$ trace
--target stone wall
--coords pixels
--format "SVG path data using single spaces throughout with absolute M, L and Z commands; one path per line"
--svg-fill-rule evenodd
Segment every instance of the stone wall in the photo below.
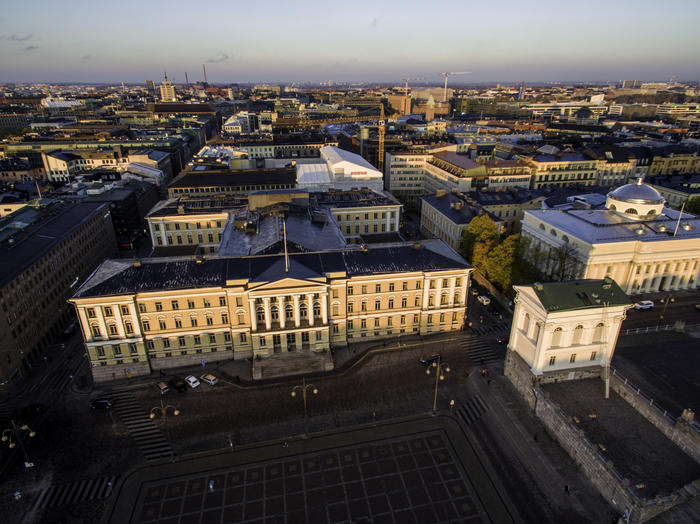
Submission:
M 612 389 L 622 397 L 644 417 L 680 448 L 697 462 L 700 462 L 700 435 L 694 428 L 680 417 L 674 422 L 668 415 L 653 404 L 653 400 L 647 398 L 637 389 L 633 387 L 618 375 L 612 373 L 610 384 Z
M 107 366 L 102 366 L 98 365 L 91 368 L 94 382 L 96 383 L 128 378 L 147 375 L 151 374 L 151 369 L 148 362 L 129 363 Z
M 626 510 L 630 510 L 630 522 L 644 522 L 686 500 L 700 491 L 700 481 L 696 481 L 664 497 L 658 496 L 652 499 L 639 498 L 630 488 L 630 481 L 622 476 L 615 468 L 613 463 L 600 455 L 598 448 L 588 441 L 583 432 L 539 386 L 541 378 L 533 376 L 526 362 L 516 353 L 509 349 L 506 355 L 504 373 L 546 427 L 548 431 L 571 457 L 606 500 L 619 510 L 621 515 Z
M 199 353 L 183 355 L 174 355 L 170 357 L 160 358 L 151 358 L 150 363 L 153 370 L 167 369 L 190 366 L 200 365 L 203 359 L 207 364 L 219 361 L 232 360 L 234 356 L 232 351 L 216 351 L 218 352 Z

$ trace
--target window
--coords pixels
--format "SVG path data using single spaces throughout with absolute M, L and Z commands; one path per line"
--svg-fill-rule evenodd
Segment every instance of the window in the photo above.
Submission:
M 224 338 L 225 342 L 230 342 L 231 340 L 231 334 L 229 332 L 225 332 L 224 334 Z
M 226 297 L 224 296 L 220 296 L 219 299 L 219 305 L 222 306 L 226 306 Z
M 434 289 L 436 287 L 435 280 L 430 280 L 429 283 L 429 287 L 430 289 Z
M 554 330 L 552 338 L 551 346 L 554 347 L 559 347 L 561 346 L 561 342 L 563 331 L 561 327 L 559 327 Z
M 375 302 L 375 310 L 380 310 L 381 308 L 381 301 L 380 299 L 376 299 Z
M 125 330 L 126 334 L 133 334 L 133 326 L 131 322 L 125 322 Z
M 441 313 L 439 319 L 440 317 L 439 321 L 440 323 L 444 323 L 445 321 L 445 314 L 443 313 Z
M 604 327 L 605 327 L 603 323 L 599 323 L 595 328 L 592 342 L 597 343 L 599 343 L 603 342 L 604 331 Z
M 122 353 L 121 348 L 119 345 L 115 345 L 114 347 L 113 345 L 113 350 L 114 356 L 120 356 Z
M 107 317 L 112 317 L 113 315 L 112 309 L 110 306 L 106 306 L 103 308 L 104 316 Z
M 459 278 L 456 278 L 455 285 L 456 287 L 460 287 L 461 285 L 461 278 L 457 277 Z
M 402 325 L 406 323 L 406 317 L 405 315 L 401 315 L 400 320 L 400 321 Z
M 416 289 L 421 289 L 421 282 L 420 280 L 416 282 Z
M 130 343 L 129 346 L 130 354 L 137 354 L 138 351 L 137 348 L 136 344 L 132 343 Z
M 333 289 L 332 292 L 332 297 L 334 298 L 338 298 L 339 296 L 339 294 L 338 289 Z
M 367 292 L 367 285 L 362 285 L 361 288 L 361 294 L 366 294 Z
M 597 353 L 596 351 L 592 351 L 591 353 L 590 360 L 593 361 L 596 359 Z
M 448 295 L 446 294 L 442 294 L 441 297 L 440 301 L 441 305 L 446 305 L 448 302 Z
M 575 363 L 576 359 L 576 354 L 571 354 L 570 357 L 570 363 Z
M 208 336 L 209 344 L 215 344 L 216 342 L 216 336 L 213 334 L 209 334 Z
M 239 335 L 239 339 L 241 343 L 245 343 L 247 340 L 246 334 L 244 333 L 240 333 Z
M 266 340 L 265 336 L 261 336 L 259 340 L 260 340 L 260 345 L 261 347 L 266 345 Z
M 390 298 L 388 302 L 388 307 L 389 309 L 393 309 L 394 307 L 394 299 L 392 298 Z
M 402 283 L 402 290 L 404 291 L 408 290 L 408 283 L 409 282 L 405 281 L 403 282 Z
M 158 320 L 159 324 L 159 329 L 161 330 L 165 330 L 166 328 L 166 323 L 164 319 L 160 319 Z
M 221 320 L 222 324 L 227 324 L 228 322 L 228 314 L 226 313 L 222 313 L 221 316 Z
M 197 327 L 198 323 L 198 321 L 197 317 L 193 316 L 190 317 L 191 327 Z
M 353 329 L 353 322 L 352 320 L 348 320 L 347 323 L 347 329 L 349 330 Z
M 321 315 L 321 309 L 320 304 L 316 303 L 314 303 L 313 306 L 313 313 L 314 317 L 320 317 Z
M 261 323 L 265 321 L 265 316 L 264 309 L 260 307 L 259 306 L 256 310 L 256 317 L 257 321 Z
M 376 293 L 380 293 L 381 291 L 381 284 L 376 284 L 375 287 L 375 291 Z
M 240 324 L 244 324 L 245 320 L 244 314 L 242 313 L 238 313 L 237 316 L 237 323 Z
M 178 336 L 178 345 L 181 347 L 185 346 L 186 343 L 185 338 L 184 336 L 180 336 L 179 338 Z
M 153 340 L 147 340 L 146 343 L 146 348 L 149 350 L 153 350 L 154 348 L 154 344 Z
M 395 291 L 395 285 L 393 282 L 389 284 L 389 291 L 391 292 Z
M 140 313 L 146 313 L 146 308 L 145 304 L 139 303 L 138 308 Z
M 203 307 L 207 308 L 211 305 L 209 300 L 205 298 L 204 300 L 203 298 Z
M 158 311 L 162 311 L 162 303 L 160 302 L 156 302 L 155 305 L 155 309 L 158 313 Z
M 347 290 L 347 294 L 351 296 L 352 294 L 353 296 L 353 288 L 352 286 L 348 286 Z
M 333 327 L 333 333 L 335 334 L 339 333 L 339 328 L 337 324 L 334 324 Z
M 414 302 L 414 306 L 416 307 L 420 306 L 420 296 L 416 295 Z
M 178 310 L 179 308 L 179 304 L 177 300 L 172 300 L 171 303 L 171 308 L 174 310 Z
M 170 348 L 170 339 L 166 338 L 164 339 L 162 339 L 162 347 L 168 349 L 166 348 Z
M 175 318 L 175 328 L 181 328 L 182 326 L 182 322 L 180 318 Z
M 189 310 L 190 309 L 194 309 L 195 307 L 195 302 L 192 300 L 188 299 L 187 302 Z
M 365 329 L 367 327 L 366 323 L 366 319 L 361 319 L 361 326 L 359 326 L 363 329 Z
M 579 325 L 574 329 L 572 341 L 572 345 L 577 345 L 581 344 L 583 329 L 584 329 L 582 325 Z
M 308 343 L 309 341 L 309 333 L 307 332 L 302 332 L 302 337 L 301 335 L 302 341 L 302 343 Z
M 551 356 L 549 360 L 549 366 L 554 366 L 556 361 L 556 356 Z
M 347 308 L 348 313 L 353 313 L 353 303 L 351 302 L 349 302 Z
M 427 322 L 428 324 L 432 324 L 433 320 L 433 315 L 431 314 L 429 314 L 427 318 Z
M 145 331 L 149 331 L 150 329 L 150 324 L 148 320 L 143 320 L 142 325 L 143 323 L 143 330 Z
M 322 341 L 323 335 L 324 334 L 320 331 L 316 331 L 315 337 L 316 341 Z
M 393 324 L 393 318 L 391 317 L 387 317 L 387 326 L 392 326 Z
M 121 305 L 120 307 L 120 311 L 122 315 L 130 315 L 129 309 L 128 306 L 124 305 Z

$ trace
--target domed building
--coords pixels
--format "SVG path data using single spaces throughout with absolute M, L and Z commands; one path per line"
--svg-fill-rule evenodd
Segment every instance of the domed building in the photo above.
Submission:
M 595 279 L 611 277 L 629 294 L 699 288 L 700 284 L 700 219 L 688 213 L 683 213 L 665 206 L 665 201 L 658 191 L 639 178 L 608 193 L 604 209 L 550 209 L 526 211 L 522 220 L 522 235 L 528 244 L 526 255 L 545 277 L 555 281 L 580 278 Z

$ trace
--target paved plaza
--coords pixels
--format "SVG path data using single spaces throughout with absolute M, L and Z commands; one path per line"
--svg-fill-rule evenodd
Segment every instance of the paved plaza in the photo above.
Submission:
M 462 428 L 450 417 L 421 417 L 413 419 L 327 433 L 281 442 L 243 448 L 221 453 L 140 468 L 127 475 L 116 491 L 116 499 L 106 514 L 106 521 L 114 523 L 183 524 L 226 523 L 371 522 L 375 523 L 480 522 L 515 522 L 519 520 L 498 484 L 479 459 Z

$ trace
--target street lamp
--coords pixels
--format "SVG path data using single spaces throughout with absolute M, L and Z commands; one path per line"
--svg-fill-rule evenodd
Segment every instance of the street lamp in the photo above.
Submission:
M 30 462 L 22 440 L 20 431 L 27 431 L 30 438 L 36 437 L 36 434 L 27 424 L 18 427 L 13 419 L 11 422 L 12 427 L 2 431 L 2 435 L 0 439 L 3 443 L 9 441 L 8 447 L 11 449 L 15 448 L 16 444 L 13 440 L 13 437 L 19 444 L 24 456 L 24 464 L 25 468 L 30 468 L 35 465 L 31 462 Z
M 451 399 L 449 404 L 450 406 L 450 414 L 452 414 L 455 402 L 453 399 Z
M 172 410 L 173 416 L 178 416 L 181 412 L 174 406 L 170 405 L 166 405 L 163 399 L 160 400 L 160 406 L 153 407 L 150 411 L 149 418 L 153 421 L 158 413 L 163 419 L 166 430 L 168 443 L 170 444 L 171 448 L 171 459 L 174 463 L 175 457 L 173 446 L 171 441 L 169 427 L 167 423 L 167 414 L 169 409 Z
M 297 390 L 301 390 L 302 394 L 304 410 L 304 420 L 305 436 L 308 436 L 307 419 L 307 392 L 309 388 L 312 388 L 312 394 L 317 395 L 319 390 L 312 384 L 306 384 L 304 376 L 302 379 L 302 385 L 298 385 L 291 389 L 291 397 L 296 397 L 297 393 Z
M 445 362 L 441 362 L 441 357 L 438 357 L 437 362 L 433 362 L 431 366 L 426 370 L 426 374 L 429 375 L 431 374 L 431 367 L 436 369 L 434 397 L 433 414 L 436 414 L 437 409 L 437 398 L 439 382 L 445 378 L 443 371 L 444 369 L 444 373 L 449 373 L 450 371 L 449 363 Z

